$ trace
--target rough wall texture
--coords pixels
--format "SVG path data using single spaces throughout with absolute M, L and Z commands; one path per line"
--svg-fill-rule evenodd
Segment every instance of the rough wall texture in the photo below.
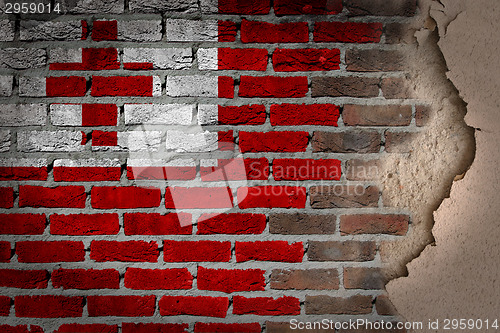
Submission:
M 1 162 L 0 166 L 2 209 L 0 232 L 1 285 L 0 310 L 4 323 L 18 331 L 113 331 L 286 332 L 289 319 L 342 321 L 351 318 L 392 321 L 398 319 L 383 290 L 386 280 L 401 273 L 401 267 L 431 241 L 432 204 L 439 202 L 455 175 L 464 172 L 470 162 L 471 132 L 463 122 L 464 107 L 444 74 L 444 64 L 434 46 L 438 36 L 421 32 L 418 45 L 412 33 L 427 24 L 425 12 L 412 1 L 273 1 L 131 1 L 68 1 L 63 4 L 64 15 L 3 14 L 0 25 Z M 429 197 L 424 185 L 436 188 Z

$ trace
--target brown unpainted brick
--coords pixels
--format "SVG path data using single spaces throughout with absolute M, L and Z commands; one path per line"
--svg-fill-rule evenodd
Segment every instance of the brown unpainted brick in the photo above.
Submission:
M 345 173 L 347 180 L 354 180 L 361 181 L 374 180 L 378 178 L 380 174 L 381 166 L 380 160 L 369 160 L 354 159 L 347 161 Z
M 336 229 L 336 215 L 314 215 L 298 213 L 293 214 L 281 213 L 270 214 L 269 221 L 269 232 L 272 234 L 292 234 L 296 235 L 317 234 L 334 234 Z
M 398 313 L 395 307 L 392 303 L 387 295 L 381 295 L 376 298 L 375 305 L 376 310 L 379 315 L 395 316 L 399 314 Z
M 385 27 L 385 35 L 387 44 L 414 44 L 418 41 L 414 35 L 417 29 L 412 28 L 409 24 L 393 23 L 388 23 Z
M 356 234 L 380 234 L 401 235 L 401 236 L 406 234 L 408 230 L 409 220 L 409 216 L 400 214 L 358 214 L 354 215 L 343 215 L 340 219 L 340 229 L 341 235 Z
M 318 131 L 313 133 L 312 144 L 313 152 L 351 153 L 378 153 L 381 145 L 381 136 L 379 133 L 372 131 L 361 131 L 339 132 L 320 132 Z
M 343 121 L 346 126 L 406 126 L 410 125 L 412 116 L 412 110 L 410 105 L 354 105 L 345 105 L 342 114 Z
M 348 298 L 334 297 L 324 295 L 312 296 L 307 295 L 305 301 L 305 310 L 306 314 L 351 314 L 353 315 L 368 314 L 372 312 L 372 296 L 355 295 Z
M 309 289 L 312 290 L 334 290 L 339 289 L 339 280 L 338 271 L 335 269 L 319 269 L 297 270 L 276 269 L 271 272 L 270 283 L 271 289 L 277 289 L 284 290 L 288 289 L 303 290 Z
M 406 153 L 410 152 L 414 149 L 415 143 L 416 138 L 418 137 L 419 133 L 409 132 L 385 132 L 385 148 L 386 152 L 391 153 Z
M 311 80 L 312 86 L 311 84 L 312 97 L 339 97 L 343 96 L 354 97 L 377 97 L 379 94 L 379 78 L 353 77 L 313 77 Z
M 381 82 L 381 87 L 383 95 L 386 99 L 410 99 L 414 98 L 414 94 L 413 90 L 410 86 L 410 81 L 406 78 L 383 78 Z
M 344 287 L 347 289 L 362 289 L 366 290 L 383 289 L 385 285 L 386 281 L 382 273 L 380 268 L 358 267 L 345 267 L 344 270 Z
M 350 16 L 361 16 L 365 15 L 376 16 L 411 16 L 415 15 L 417 6 L 417 0 L 411 0 L 389 1 L 385 0 L 349 0 L 344 3 L 344 5 L 348 10 Z
M 358 262 L 374 260 L 377 249 L 375 242 L 367 241 L 309 241 L 309 247 L 307 253 L 308 259 L 311 261 L 353 261 Z
M 379 199 L 379 189 L 375 186 L 370 186 L 366 187 L 362 185 L 332 185 L 330 186 L 312 186 L 310 189 L 310 203 L 311 207 L 316 209 L 335 208 L 352 208 L 377 207 Z
M 346 60 L 347 70 L 357 72 L 377 72 L 381 71 L 385 72 L 394 71 L 400 71 L 405 69 L 406 63 L 405 57 L 400 51 L 394 50 L 366 49 L 350 49 L 346 51 Z
M 332 333 L 332 329 L 300 329 L 302 330 L 292 329 L 290 326 L 290 322 L 271 322 L 267 321 L 266 324 L 266 328 L 265 332 L 268 333 L 294 333 L 298 332 L 303 333 Z
M 421 105 L 417 105 L 416 108 L 415 118 L 416 122 L 416 126 L 420 127 L 428 125 L 430 121 L 431 111 L 431 107 L 429 106 Z

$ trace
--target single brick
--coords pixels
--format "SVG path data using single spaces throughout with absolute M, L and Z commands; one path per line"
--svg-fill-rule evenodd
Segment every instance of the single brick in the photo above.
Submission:
M 115 241 L 97 241 L 95 240 L 91 242 L 90 249 L 90 259 L 99 262 L 115 261 L 126 262 L 157 262 L 159 252 L 157 243 L 153 241 L 149 242 L 143 241 L 125 241 L 121 242 Z
M 188 13 L 198 12 L 198 2 L 195 0 L 176 0 L 166 1 L 148 0 L 132 0 L 128 3 L 130 11 L 152 13 L 150 12 L 159 13 L 167 12 Z
M 16 253 L 18 257 L 18 262 L 29 263 L 40 263 L 63 262 L 79 262 L 84 261 L 85 251 L 83 242 L 71 241 L 21 241 L 16 243 Z
M 174 97 L 206 97 L 233 98 L 220 88 L 225 88 L 232 89 L 234 94 L 234 81 L 230 78 L 231 81 L 227 87 L 224 87 L 224 77 L 195 75 L 191 75 L 189 76 L 167 76 L 166 84 L 167 88 L 167 95 Z
M 249 76 L 241 76 L 238 96 L 243 97 L 253 97 L 276 98 L 296 98 L 305 97 L 308 91 L 308 80 L 306 76 L 296 77 L 288 77 L 266 76 L 255 77 Z
M 10 312 L 11 304 L 12 300 L 10 297 L 6 296 L 0 296 L 0 316 L 9 316 Z
M 87 87 L 86 88 L 87 83 L 85 77 L 73 76 L 68 76 L 64 77 L 46 77 L 46 97 L 80 97 L 85 96 Z
M 53 271 L 51 279 L 54 288 L 73 289 L 87 290 L 90 289 L 118 289 L 120 277 L 118 271 L 114 269 L 109 269 L 99 270 L 91 269 L 87 270 L 83 269 L 59 269 Z
M 396 50 L 363 49 L 350 49 L 346 51 L 346 63 L 348 71 L 363 72 L 393 71 L 400 71 L 407 67 L 406 61 L 404 56 L 400 51 Z
M 11 245 L 10 242 L 6 241 L 0 241 L 0 262 L 10 262 L 10 259 L 12 255 Z
M 346 298 L 326 296 L 326 295 L 311 296 L 307 295 L 305 301 L 305 313 L 312 315 L 337 314 L 342 315 L 342 314 L 353 315 L 370 314 L 372 311 L 372 296 L 357 295 Z
M 309 261 L 355 261 L 357 262 L 374 260 L 377 249 L 375 242 L 367 241 L 362 242 L 358 241 L 309 241 L 308 255 Z
M 272 126 L 301 126 L 306 125 L 329 126 L 338 126 L 337 121 L 339 117 L 340 113 L 339 107 L 333 104 L 273 104 L 270 108 L 270 120 Z
M 192 221 L 191 214 L 179 212 L 180 213 L 169 213 L 165 214 L 153 213 L 125 213 L 123 217 L 123 226 L 125 235 L 129 236 L 132 235 L 188 235 L 192 234 Z
M 205 323 L 199 322 L 195 324 L 194 331 L 196 333 L 205 333 L 222 332 L 231 333 L 235 332 L 250 333 L 261 333 L 261 327 L 259 323 Z
M 3 287 L 13 288 L 28 289 L 43 289 L 47 288 L 49 276 L 48 272 L 44 270 L 28 270 L 6 269 L 0 269 L 0 286 Z
M 187 133 L 183 131 L 173 130 L 168 130 L 166 140 L 166 150 L 172 150 L 176 152 L 205 152 L 214 151 L 218 149 L 218 133 L 208 132 L 210 131 L 204 131 L 193 133 Z
M 164 296 L 159 300 L 160 315 L 165 316 L 171 316 L 188 315 L 197 316 L 214 317 L 225 318 L 226 316 L 229 305 L 229 299 L 226 297 L 217 297 L 199 296 L 195 297 L 191 296 Z
M 339 289 L 339 282 L 338 271 L 335 269 L 319 269 L 297 270 L 275 269 L 272 272 L 270 279 L 270 285 L 271 289 L 290 290 L 288 289 L 303 290 L 335 290 Z
M 350 185 L 333 185 L 329 186 L 312 186 L 309 191 L 310 195 L 310 206 L 315 209 L 336 208 L 358 208 L 377 207 L 380 194 L 379 190 L 376 186 Z
M 387 23 L 385 29 L 386 43 L 391 44 L 415 44 L 417 41 L 416 37 L 414 36 L 416 29 L 407 24 L 395 23 Z
M 190 125 L 192 120 L 192 115 L 196 106 L 188 104 L 125 104 L 124 106 L 125 124 L 145 124 L 184 125 Z
M 13 76 L 11 75 L 0 75 L 0 96 L 3 97 L 8 97 L 12 95 L 14 81 L 13 83 Z M 0 28 L 1 26 L 1 19 L 0 21 Z
M 241 29 L 240 33 L 242 43 L 304 43 L 309 41 L 309 31 L 307 22 L 295 22 L 274 24 L 265 22 L 250 21 L 243 19 L 241 23 Z
M 383 26 L 381 23 L 342 22 L 316 22 L 314 28 L 313 37 L 315 42 L 329 42 L 352 43 L 376 43 L 380 42 Z
M 0 21 L 0 41 L 3 42 L 13 41 L 14 40 L 15 32 L 15 22 L 8 19 L 3 19 L 1 20 Z
M 266 119 L 266 109 L 264 105 L 254 105 L 232 106 L 223 106 L 219 105 L 215 111 L 216 111 L 215 115 L 217 116 L 218 124 L 225 125 L 260 125 L 264 123 Z
M 235 23 L 231 21 L 225 21 L 219 20 L 218 23 L 218 42 L 235 42 L 237 33 L 237 27 Z
M 353 159 L 348 161 L 347 160 L 346 172 L 345 172 L 347 180 L 356 180 L 360 181 L 375 180 L 379 177 L 381 173 L 381 169 L 380 160 L 369 160 Z
M 13 207 L 14 199 L 14 192 L 12 187 L 0 187 L 0 208 L 11 208 Z
M 345 6 L 348 10 L 350 15 L 355 16 L 365 15 L 376 16 L 412 16 L 415 14 L 417 6 L 417 0 L 405 0 L 394 2 L 389 2 L 382 0 L 352 0 L 345 3 Z
M 263 214 L 244 214 L 240 213 L 226 214 L 220 214 L 217 213 L 213 214 L 204 214 L 198 219 L 197 226 L 197 234 L 201 235 L 212 234 L 259 234 L 263 232 L 266 226 L 266 216 Z
M 202 181 L 215 181 L 238 180 L 266 180 L 269 176 L 269 161 L 265 158 L 249 158 L 245 159 L 237 158 L 236 159 L 212 160 L 213 159 L 201 160 L 200 173 Z
M 134 208 L 158 207 L 160 205 L 161 197 L 160 189 L 148 187 L 136 187 L 132 186 L 126 187 L 98 187 L 94 186 L 91 191 L 91 203 L 93 208 L 102 209 L 106 209 L 117 208 L 121 209 Z
M 50 116 L 52 124 L 58 126 L 83 126 L 87 127 L 104 126 L 117 126 L 118 110 L 116 104 L 50 104 Z
M 244 291 L 265 291 L 265 276 L 264 278 L 265 271 L 258 269 L 235 269 L 231 270 L 223 269 L 210 269 L 199 266 L 197 276 L 197 286 L 199 290 L 210 290 L 228 293 Z
M 122 328 L 121 332 L 124 333 L 181 333 L 185 333 L 189 327 L 189 324 L 176 324 L 168 323 L 164 324 L 156 323 L 140 323 L 122 322 Z
M 226 242 L 208 241 L 180 241 L 164 240 L 164 262 L 228 262 L 231 257 L 231 243 L 227 241 Z
M 18 150 L 22 152 L 67 152 L 82 151 L 85 146 L 82 142 L 84 138 L 84 134 L 79 131 L 68 131 L 63 130 L 59 131 L 23 131 L 17 133 L 17 142 Z
M 21 235 L 42 235 L 45 229 L 46 219 L 45 214 L 0 214 L 0 234 Z
M 84 297 L 78 296 L 73 297 L 65 296 L 41 295 L 39 296 L 16 296 L 14 301 L 16 317 L 45 318 L 82 317 L 84 302 Z
M 415 106 L 416 112 L 415 114 L 416 126 L 420 127 L 425 126 L 426 126 L 430 123 L 431 115 L 432 110 L 430 106 L 420 105 Z
M 252 315 L 271 316 L 300 315 L 300 302 L 298 298 L 286 296 L 275 299 L 271 297 L 260 297 L 248 298 L 241 296 L 233 296 L 233 314 L 240 315 L 250 314 Z
M 172 180 L 191 180 L 195 178 L 196 174 L 196 165 L 193 159 L 185 159 L 161 160 L 139 159 L 127 159 L 127 179 L 146 180 L 161 180 L 165 179 Z
M 111 160 L 109 159 L 93 159 L 81 160 L 64 159 L 60 160 L 55 160 L 54 163 L 53 173 L 55 181 L 64 181 L 68 182 L 79 181 L 87 182 L 92 181 L 119 181 L 121 174 L 121 165 L 118 159 Z
M 311 159 L 273 159 L 273 176 L 276 181 L 287 180 L 339 180 L 341 175 L 341 161 L 334 159 L 321 159 L 317 160 Z
M 289 234 L 293 235 L 316 234 L 334 234 L 336 229 L 336 215 L 317 215 L 297 213 L 292 214 L 282 213 L 274 213 L 269 216 L 269 232 L 272 234 Z
M 361 98 L 376 97 L 379 95 L 379 78 L 363 77 L 313 77 L 311 80 L 312 84 L 311 89 L 312 97 L 323 97 L 327 96 L 334 97 L 340 97 L 344 96 L 351 97 L 357 97 Z
M 237 262 L 241 262 L 253 260 L 260 261 L 296 262 L 302 262 L 304 251 L 302 242 L 298 242 L 289 244 L 287 241 L 267 241 L 245 242 L 239 242 L 237 241 L 235 245 L 235 254 Z
M 118 333 L 118 325 L 94 324 L 63 324 L 53 333 L 89 333 L 93 332 L 106 333 Z
M 19 70 L 25 69 L 40 68 L 46 66 L 47 55 L 45 49 L 27 48 L 4 48 L 0 50 L 0 68 L 3 68 Z
M 119 230 L 119 223 L 118 214 L 74 214 L 64 215 L 54 214 L 50 216 L 50 233 L 54 235 L 108 235 L 117 234 Z
M 132 268 L 130 267 L 126 270 L 124 279 L 125 287 L 130 289 L 149 290 L 153 290 L 160 289 L 164 290 L 177 289 L 191 289 L 193 278 L 189 271 L 185 268 L 159 269 L 148 269 Z
M 268 51 L 264 49 L 246 48 L 242 49 L 222 48 L 211 48 L 209 49 L 201 48 L 197 50 L 198 66 L 200 70 L 242 70 L 265 71 L 267 67 L 268 55 Z
M 0 180 L 47 180 L 47 164 L 48 163 L 46 159 L 16 158 L 2 158 L 0 161 Z
M 22 126 L 26 126 L 45 125 L 47 116 L 47 108 L 45 104 L 3 104 L 2 107 L 2 111 L 0 114 L 0 122 L 4 127 L 9 126 L 14 126 L 18 127 Z
M 112 70 L 120 68 L 120 63 L 118 59 L 118 50 L 115 48 L 92 48 L 70 49 L 65 49 L 57 48 L 50 51 L 50 63 L 49 70 L 77 70 L 81 71 L 88 70 L 96 71 L 103 70 Z
M 84 186 L 62 186 L 51 188 L 47 188 L 40 186 L 35 186 L 23 185 L 19 187 L 19 207 L 39 207 L 62 208 L 85 208 L 86 195 Z
M 410 81 L 406 78 L 383 78 L 381 81 L 381 89 L 383 94 L 386 99 L 408 99 L 415 98 L 415 94 L 412 87 L 410 87 Z
M 192 68 L 191 66 L 193 59 L 191 48 L 124 48 L 123 53 L 123 57 L 124 69 L 137 70 L 166 69 L 179 70 Z
M 240 187 L 237 191 L 238 205 L 241 209 L 254 208 L 305 208 L 306 198 L 306 187 L 284 186 L 255 186 L 253 187 Z
M 383 289 L 385 285 L 386 280 L 382 273 L 380 268 L 354 267 L 344 267 L 344 287 L 347 289 Z
M 144 97 L 161 96 L 161 82 L 159 76 L 112 76 L 108 77 L 98 76 L 93 76 L 92 79 L 91 95 L 95 97 L 110 96 L 137 96 Z
M 415 132 L 385 132 L 385 151 L 389 153 L 409 153 L 415 149 L 415 145 L 418 144 L 418 138 L 421 133 Z
M 59 21 L 45 21 L 21 20 L 20 33 L 20 41 L 34 41 L 38 40 L 55 41 L 72 41 L 84 39 L 84 28 L 87 22 L 79 20 Z
M 217 42 L 219 37 L 219 25 L 217 20 L 198 20 L 176 19 L 166 19 L 166 40 L 169 42 L 189 42 L 208 41 Z
M 340 221 L 340 230 L 342 235 L 355 234 L 378 234 L 403 235 L 407 233 L 410 220 L 408 215 L 385 214 L 361 214 L 357 215 L 342 215 Z
M 331 15 L 338 14 L 342 12 L 342 0 L 294 0 L 290 1 L 284 0 L 274 0 L 274 13 L 277 15 L 299 15 L 303 14 L 324 15 Z
M 155 296 L 151 295 L 152 296 L 87 296 L 87 305 L 89 317 L 108 316 L 133 317 L 138 317 L 153 316 L 156 307 Z
M 255 152 L 305 152 L 308 142 L 308 132 L 302 131 L 298 132 L 288 131 L 276 131 L 272 132 L 239 132 L 239 145 L 242 153 Z
M 375 302 L 375 306 L 376 310 L 379 315 L 395 316 L 399 315 L 397 310 L 390 300 L 388 296 L 384 295 L 381 295 L 376 298 Z
M 270 12 L 271 2 L 270 0 L 257 0 L 253 1 L 245 0 L 218 0 L 218 11 L 211 11 L 212 13 L 227 14 L 253 15 L 263 14 L 267 14 Z M 207 9 L 205 5 L 205 10 Z M 217 2 L 214 3 L 217 4 Z
M 313 152 L 323 152 L 346 153 L 379 153 L 381 144 L 381 138 L 379 133 L 371 131 L 353 131 L 351 132 L 314 132 L 312 139 L 312 144 Z
M 227 187 L 193 188 L 181 187 L 167 187 L 165 195 L 165 205 L 167 209 L 182 209 L 189 208 L 193 209 L 216 208 L 229 208 L 233 207 L 233 199 L 231 189 Z
M 309 71 L 327 71 L 340 69 L 340 53 L 339 49 L 276 49 L 273 54 L 272 59 L 274 70 L 278 72 Z

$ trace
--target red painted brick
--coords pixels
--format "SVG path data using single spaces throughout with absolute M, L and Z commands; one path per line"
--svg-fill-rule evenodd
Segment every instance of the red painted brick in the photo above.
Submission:
M 164 324 L 154 323 L 127 323 L 123 322 L 122 325 L 122 333 L 186 333 L 189 326 L 189 324 L 176 324 L 168 323 Z
M 164 240 L 164 262 L 228 262 L 231 257 L 231 243 L 227 241 L 226 242 L 208 241 L 182 241 Z
M 155 295 L 149 296 L 87 296 L 87 305 L 89 317 L 106 316 L 139 317 L 153 316 L 155 309 Z
M 12 208 L 13 206 L 14 196 L 14 192 L 12 187 L 0 187 L 0 208 Z
M 222 48 L 218 48 L 218 70 L 242 70 L 265 71 L 267 67 L 268 54 L 267 50 L 263 49 L 248 48 L 240 49 Z
M 118 109 L 115 104 L 82 104 L 82 126 L 113 126 L 117 125 L 117 121 Z
M 92 146 L 116 146 L 117 144 L 117 132 L 109 132 L 97 130 L 96 130 L 92 132 Z
M 237 27 L 235 23 L 231 21 L 225 21 L 219 20 L 218 23 L 218 42 L 235 42 L 237 33 Z
M 200 322 L 195 324 L 194 331 L 196 333 L 212 333 L 217 332 L 232 333 L 236 332 L 245 333 L 261 333 L 261 327 L 259 323 L 204 323 Z
M 234 98 L 234 80 L 232 77 L 226 76 L 219 76 L 218 79 L 218 97 L 221 98 L 226 98 L 230 99 Z
M 82 63 L 51 63 L 49 67 L 50 70 L 96 70 L 94 71 L 103 70 L 112 70 L 120 68 L 120 63 L 118 60 L 118 52 L 116 48 L 82 48 Z
M 125 275 L 125 288 L 144 290 L 153 290 L 160 289 L 164 290 L 177 289 L 191 289 L 193 278 L 189 271 L 185 268 L 161 269 L 151 269 L 127 268 Z
M 11 301 L 13 300 L 9 297 L 5 296 L 0 296 L 0 316 L 8 316 L 10 313 Z
M 93 76 L 92 79 L 91 96 L 97 97 L 108 96 L 134 96 L 151 97 L 153 93 L 153 76 L 113 76 L 109 77 L 97 76 Z
M 238 205 L 241 209 L 254 208 L 305 208 L 306 196 L 306 187 L 284 186 L 256 186 L 254 187 L 240 187 L 237 191 Z
M 270 108 L 270 120 L 272 126 L 299 126 L 306 125 L 329 126 L 338 126 L 337 122 L 340 114 L 340 110 L 338 106 L 333 104 L 273 104 Z
M 15 296 L 15 309 L 16 317 L 47 318 L 81 317 L 82 317 L 84 302 L 84 297 L 53 296 L 51 295 L 43 295 L 39 296 Z
M 218 167 L 208 167 L 200 166 L 200 173 L 202 181 L 214 181 L 237 180 L 264 180 L 268 179 L 269 173 L 269 163 L 266 158 L 252 159 L 243 159 L 239 158 L 235 159 L 218 160 Z
M 247 76 L 240 76 L 240 83 L 238 96 L 242 97 L 254 97 L 277 98 L 296 98 L 305 97 L 308 91 L 308 80 L 306 76 L 294 77 L 288 77 L 266 76 L 257 77 Z
M 276 49 L 273 54 L 272 61 L 274 70 L 278 72 L 309 71 L 323 71 L 338 70 L 340 67 L 340 49 Z
M 38 326 L 32 325 L 29 326 L 29 329 L 27 325 L 19 325 L 15 326 L 5 325 L 0 325 L 0 331 L 3 333 L 42 333 L 44 332 L 42 328 Z
M 310 14 L 317 15 L 328 14 L 332 15 L 342 12 L 342 0 L 274 0 L 274 13 L 277 15 L 291 15 Z
M 359 214 L 357 215 L 343 215 L 340 219 L 340 230 L 342 235 L 355 234 L 387 234 L 404 236 L 407 233 L 409 224 L 409 216 L 405 215 L 383 214 Z
M 116 19 L 111 21 L 94 21 L 93 23 L 92 36 L 92 40 L 96 41 L 109 40 L 117 40 L 118 31 L 117 28 L 117 23 Z
M 154 68 L 154 64 L 151 62 L 139 62 L 137 63 L 124 63 L 124 67 L 122 68 L 129 70 L 151 70 Z
M 265 290 L 265 276 L 264 278 L 265 271 L 258 269 L 235 270 L 219 269 L 210 269 L 202 267 L 198 267 L 197 286 L 199 290 L 207 290 L 220 291 L 228 293 L 243 291 L 261 291 Z
M 341 175 L 341 161 L 334 159 L 321 159 L 317 160 L 311 159 L 274 159 L 273 164 L 273 176 L 275 180 L 339 180 Z
M 241 25 L 241 41 L 244 43 L 304 43 L 309 41 L 309 31 L 307 22 L 298 22 L 274 24 L 265 22 L 251 21 L 243 19 Z
M 305 152 L 308 142 L 308 132 L 302 131 L 298 132 L 288 131 L 275 131 L 273 132 L 239 132 L 239 144 L 241 152 L 245 153 L 252 152 Z
M 213 208 L 229 208 L 233 207 L 232 200 L 232 194 L 230 188 L 226 187 L 195 188 L 179 187 L 167 187 L 165 195 L 165 205 L 167 209 L 179 209 L 190 208 L 194 209 Z
M 69 262 L 79 262 L 84 261 L 85 252 L 83 242 L 69 241 L 21 241 L 16 243 L 16 252 L 18 256 L 18 262 L 31 263 Z
M 298 298 L 285 296 L 275 299 L 271 297 L 262 297 L 248 298 L 241 296 L 233 296 L 233 314 L 240 315 L 248 314 L 268 316 L 269 315 L 275 316 L 290 315 L 300 315 L 300 302 Z
M 63 324 L 53 333 L 111 333 L 118 333 L 118 325 L 94 324 Z
M 87 21 L 83 20 L 81 20 L 82 30 L 81 38 L 82 40 L 86 40 L 87 39 L 88 31 L 88 25 Z
M 150 180 L 162 180 L 166 179 L 171 180 L 193 180 L 196 176 L 196 166 L 174 166 L 152 167 L 127 166 L 127 179 Z
M 354 43 L 376 43 L 380 42 L 383 26 L 381 23 L 342 22 L 316 22 L 314 28 L 313 37 L 315 42 L 331 42 Z
M 161 197 L 160 189 L 148 187 L 135 187 L 131 186 L 129 187 L 93 187 L 91 191 L 91 204 L 93 208 L 102 209 L 107 209 L 118 208 L 122 209 L 133 208 L 142 208 L 157 207 L 160 205 Z
M 113 261 L 130 262 L 157 262 L 157 260 L 159 255 L 157 243 L 153 241 L 149 242 L 143 241 L 125 241 L 121 242 L 115 241 L 97 241 L 93 240 L 91 244 L 90 249 L 90 259 L 99 262 Z
M 19 207 L 38 207 L 61 208 L 85 208 L 86 195 L 84 186 L 62 186 L 51 188 L 47 188 L 40 186 L 35 186 L 23 185 L 19 187 Z
M 168 213 L 164 215 L 157 213 L 125 213 L 123 218 L 124 220 L 124 231 L 126 236 L 133 235 L 188 235 L 192 234 L 192 218 L 190 213 L 183 213 Z
M 226 297 L 215 297 L 199 296 L 195 297 L 185 296 L 164 296 L 159 300 L 160 315 L 165 316 L 191 315 L 196 316 L 201 316 L 225 318 L 226 316 L 229 305 L 229 299 Z
M 233 130 L 228 130 L 230 131 L 219 131 L 218 134 L 218 149 L 221 151 L 234 151 L 235 142 Z
M 68 76 L 64 77 L 46 77 L 46 97 L 81 97 L 85 96 L 86 92 L 86 80 L 84 77 L 72 76 Z
M 46 219 L 45 214 L 0 214 L 0 234 L 25 235 L 40 235 L 44 233 Z
M 106 235 L 117 234 L 119 230 L 119 225 L 118 214 L 74 214 L 64 215 L 54 214 L 50 216 L 50 233 L 54 235 Z
M 11 254 L 11 246 L 10 242 L 6 241 L 0 241 L 0 262 L 10 262 Z
M 3 287 L 13 288 L 28 289 L 42 289 L 47 288 L 49 275 L 47 271 L 43 270 L 27 270 L 5 269 L 0 269 L 0 286 Z
M 268 14 L 270 10 L 271 5 L 269 0 L 219 0 L 218 5 L 219 13 L 222 14 Z
M 199 219 L 197 225 L 197 234 L 205 235 L 208 234 L 259 234 L 263 232 L 266 226 L 266 216 L 263 214 L 247 214 L 235 213 L 233 214 L 203 214 Z
M 121 167 L 54 167 L 53 169 L 54 181 L 71 182 L 78 182 L 83 181 L 87 182 L 94 181 L 92 182 L 103 181 L 116 181 L 120 180 L 121 174 Z
M 95 270 L 91 269 L 87 270 L 83 269 L 59 269 L 52 272 L 51 282 L 54 288 L 73 289 L 79 289 L 83 290 L 94 289 L 118 289 L 120 276 L 118 271 L 114 269 Z
M 267 241 L 245 242 L 239 242 L 237 241 L 235 245 L 235 254 L 237 262 L 241 262 L 253 260 L 260 261 L 298 262 L 302 262 L 304 251 L 302 242 L 298 242 L 289 244 L 287 241 Z
M 42 167 L 0 167 L 0 181 L 19 180 L 46 180 L 48 175 L 47 171 L 47 167 Z
M 254 105 L 232 106 L 226 106 L 218 105 L 218 120 L 219 124 L 224 125 L 259 125 L 264 123 L 266 119 L 266 109 L 264 105 Z

